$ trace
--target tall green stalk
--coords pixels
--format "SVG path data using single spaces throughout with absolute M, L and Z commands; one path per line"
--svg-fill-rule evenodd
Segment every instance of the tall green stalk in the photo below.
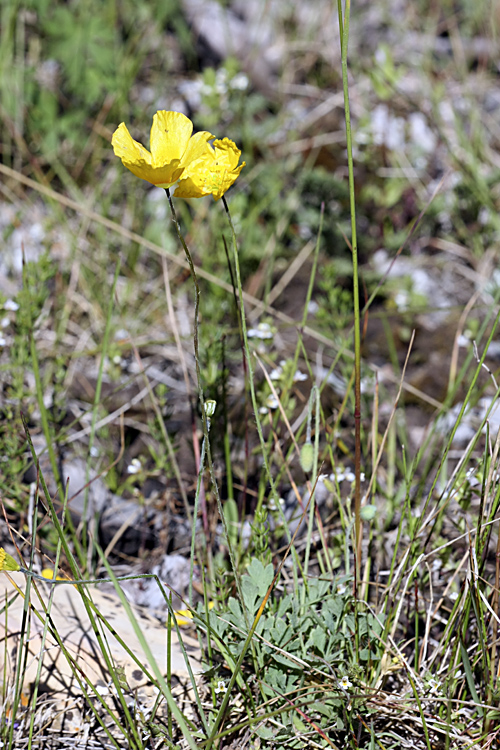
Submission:
M 233 258 L 235 267 L 237 287 L 240 304 L 241 331 L 243 338 L 243 343 L 248 371 L 248 379 L 254 416 L 261 448 L 261 452 L 265 470 L 271 490 L 271 495 L 275 502 L 285 529 L 288 529 L 288 524 L 281 507 L 275 481 L 272 473 L 268 457 L 268 448 L 265 440 L 259 415 L 259 407 L 255 390 L 253 362 L 248 340 L 246 319 L 243 298 L 243 291 L 239 261 L 237 241 L 235 230 L 227 202 L 224 195 L 222 200 L 230 228 L 232 238 Z M 298 561 L 292 548 L 293 573 L 296 591 L 298 587 Z
M 362 547 L 361 496 L 360 476 L 361 472 L 361 400 L 360 377 L 361 356 L 360 335 L 360 317 L 356 215 L 351 123 L 350 114 L 347 58 L 351 0 L 345 0 L 345 12 L 342 11 L 342 0 L 338 0 L 339 25 L 341 48 L 341 60 L 345 115 L 346 135 L 351 223 L 351 244 L 353 272 L 353 302 L 354 324 L 354 384 L 355 406 L 354 414 L 355 430 L 355 489 L 354 493 L 355 535 L 355 591 L 360 583 Z
M 199 353 L 198 319 L 200 290 L 194 264 L 180 227 L 169 189 L 167 187 L 166 192 L 173 220 L 179 240 L 183 248 L 191 273 L 195 290 L 195 298 L 193 336 L 196 373 L 203 428 L 204 439 L 203 443 L 205 448 L 208 467 L 221 522 L 223 526 L 225 539 L 237 588 L 246 620 L 248 616 L 240 584 L 240 578 L 232 545 L 225 517 L 214 471 L 209 436 L 209 428 L 207 411 L 203 392 Z M 196 523 L 195 517 L 192 523 Z M 247 625 L 250 626 L 248 619 Z

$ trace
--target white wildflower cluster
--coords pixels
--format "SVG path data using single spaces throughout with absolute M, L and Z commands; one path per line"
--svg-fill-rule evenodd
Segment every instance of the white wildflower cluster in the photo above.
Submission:
M 262 340 L 270 340 L 274 338 L 274 334 L 272 329 L 269 323 L 263 322 L 258 324 L 256 328 L 252 328 L 248 329 L 247 334 L 248 338 L 254 338 Z
M 272 381 L 278 381 L 282 379 L 284 375 L 284 369 L 287 363 L 286 360 L 281 360 L 278 366 L 272 370 L 269 376 Z M 308 375 L 299 369 L 294 373 L 293 380 L 292 378 L 293 383 L 302 382 L 308 379 Z
M 341 483 L 345 481 L 352 484 L 355 480 L 355 475 L 353 471 L 350 467 L 345 468 L 341 467 L 336 467 L 334 472 L 327 476 L 324 477 L 333 482 Z M 365 480 L 365 476 L 364 472 L 361 472 L 360 478 L 363 483 Z
M 232 73 L 222 66 L 216 71 L 211 70 L 205 72 L 204 76 L 193 80 L 187 80 L 180 83 L 178 87 L 179 92 L 191 110 L 202 110 L 208 106 L 211 110 L 214 106 L 214 98 L 217 103 L 216 106 L 223 112 L 230 112 L 232 96 L 240 95 L 249 88 L 249 80 L 247 75 L 242 72 Z
M 249 82 L 248 78 L 245 74 L 241 72 L 231 76 L 225 68 L 220 68 L 216 71 L 214 84 L 203 82 L 200 90 L 202 95 L 209 96 L 216 93 L 223 97 L 233 91 L 244 91 L 248 88 Z
M 274 498 L 275 497 L 270 497 L 268 501 L 268 510 L 272 512 L 278 511 L 278 506 Z M 282 508 L 284 508 L 286 503 L 285 498 L 281 497 L 279 499 L 279 503 Z
M 285 377 L 285 368 L 287 364 L 286 360 L 281 360 L 278 365 L 268 374 L 271 381 L 278 383 Z M 247 332 L 249 337 L 264 339 L 269 337 L 270 328 L 268 324 L 262 323 L 255 329 L 251 329 Z M 266 404 L 259 410 L 261 414 L 266 414 L 268 410 L 276 410 L 279 406 L 279 402 L 274 394 L 270 394 L 266 400 Z M 292 380 L 293 383 L 301 382 L 307 380 L 308 376 L 299 369 L 294 374 Z

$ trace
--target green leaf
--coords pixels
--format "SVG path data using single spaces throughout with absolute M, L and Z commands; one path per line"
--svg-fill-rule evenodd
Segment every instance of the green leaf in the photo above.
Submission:
M 260 738 L 264 740 L 272 739 L 274 735 L 274 733 L 272 729 L 268 727 L 264 726 L 260 726 L 262 727 L 258 727 L 255 731 L 255 734 Z
M 245 605 L 251 613 L 255 612 L 257 608 L 256 606 L 257 600 L 259 596 L 257 588 L 252 581 L 248 576 L 242 576 L 241 586 L 242 592 Z
M 268 564 L 265 568 L 261 561 L 254 557 L 248 567 L 247 572 L 252 582 L 256 588 L 260 596 L 264 597 L 268 590 L 274 578 L 274 573 L 272 564 Z
M 245 624 L 245 622 L 241 608 L 240 604 L 234 597 L 230 597 L 228 601 L 228 606 L 229 610 L 233 615 L 235 619 L 239 623 Z
M 277 618 L 276 617 L 274 626 L 270 630 L 271 637 L 273 641 L 276 645 L 280 645 L 282 641 L 283 637 L 288 631 L 287 625 L 283 619 Z
M 311 640 L 313 645 L 320 654 L 324 654 L 326 641 L 326 636 L 325 632 L 321 627 L 317 626 L 313 631 Z
M 293 723 L 296 729 L 302 732 L 306 732 L 311 728 L 307 726 L 301 719 L 298 714 L 294 714 L 293 717 Z

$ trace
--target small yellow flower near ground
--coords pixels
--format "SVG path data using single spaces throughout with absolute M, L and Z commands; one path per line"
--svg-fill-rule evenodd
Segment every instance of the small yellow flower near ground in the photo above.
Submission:
M 161 188 L 169 188 L 180 178 L 186 167 L 203 155 L 207 148 L 207 142 L 215 137 L 205 130 L 192 135 L 193 123 L 183 113 L 161 110 L 154 115 L 150 136 L 150 151 L 132 138 L 125 124 L 121 123 L 112 136 L 112 144 L 115 154 L 133 174 Z
M 44 568 L 41 572 L 41 576 L 44 578 L 48 580 L 55 580 L 53 579 L 60 581 L 69 580 L 67 577 L 54 575 L 54 570 L 50 568 Z
M 184 609 L 182 610 L 175 610 L 174 613 L 175 618 L 178 625 L 181 626 L 187 625 L 192 623 L 193 617 L 192 611 L 188 609 Z M 215 602 L 211 601 L 209 603 L 209 609 L 211 610 L 215 606 Z
M 217 202 L 238 177 L 246 162 L 238 165 L 241 152 L 232 140 L 226 138 L 213 141 L 213 146 L 208 144 L 201 157 L 190 164 L 183 173 L 175 193 L 175 197 L 196 198 L 211 194 Z
M 20 565 L 16 562 L 14 558 L 5 551 L 3 547 L 0 547 L 0 571 L 20 571 Z

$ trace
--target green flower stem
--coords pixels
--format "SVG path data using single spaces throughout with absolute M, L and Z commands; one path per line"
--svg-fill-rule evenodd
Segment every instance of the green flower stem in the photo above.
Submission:
M 225 196 L 222 196 L 222 200 L 229 224 L 232 236 L 233 256 L 235 268 L 238 293 L 240 304 L 241 329 L 243 337 L 243 342 L 248 371 L 248 380 L 256 425 L 260 443 L 263 462 L 271 490 L 271 495 L 279 511 L 286 529 L 288 528 L 286 520 L 282 512 L 278 494 L 268 458 L 268 448 L 263 434 L 262 427 L 259 415 L 259 409 L 255 389 L 253 364 L 248 339 L 245 313 L 243 299 L 243 294 L 237 244 L 236 234 Z M 293 559 L 294 561 L 293 572 L 296 589 L 298 588 L 297 561 L 294 549 Z
M 354 500 L 355 530 L 355 586 L 356 592 L 360 581 L 362 549 L 361 495 L 360 473 L 361 469 L 361 399 L 360 376 L 361 357 L 360 352 L 360 317 L 356 217 L 351 123 L 349 98 L 347 56 L 348 44 L 351 0 L 345 0 L 345 13 L 342 12 L 342 0 L 338 0 L 338 7 L 341 49 L 342 76 L 344 100 L 349 183 L 353 277 L 354 347 L 354 384 L 355 406 L 354 416 L 355 428 L 355 483 Z
M 207 441 L 204 437 L 202 444 L 198 475 L 196 488 L 192 527 L 190 559 L 190 571 L 189 582 L 188 599 L 190 607 L 194 607 L 193 594 L 194 562 L 195 558 L 196 536 L 196 519 L 198 518 L 199 502 L 201 493 L 203 474 L 205 466 L 206 445 Z M 208 430 L 209 428 L 209 424 L 207 424 Z M 204 546 L 206 550 L 206 543 Z
M 233 549 L 224 513 L 213 466 L 209 437 L 208 418 L 206 412 L 203 392 L 199 353 L 198 319 L 200 290 L 193 260 L 181 231 L 169 189 L 167 187 L 166 192 L 173 220 L 179 240 L 183 248 L 191 273 L 195 289 L 194 330 L 193 338 L 196 373 L 203 428 L 204 440 L 207 462 L 221 522 L 223 526 L 225 539 L 238 592 L 246 620 L 248 616 L 241 589 L 240 580 Z M 197 523 L 195 518 L 192 523 Z

